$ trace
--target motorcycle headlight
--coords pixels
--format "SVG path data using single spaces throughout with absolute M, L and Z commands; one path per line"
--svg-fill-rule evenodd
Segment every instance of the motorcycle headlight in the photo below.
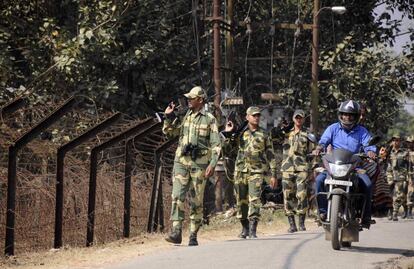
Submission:
M 333 177 L 343 177 L 347 175 L 352 166 L 352 164 L 337 164 L 329 163 L 329 167 Z

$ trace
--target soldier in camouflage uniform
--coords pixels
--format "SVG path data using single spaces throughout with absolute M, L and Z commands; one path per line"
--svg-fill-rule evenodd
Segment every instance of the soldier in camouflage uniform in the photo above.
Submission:
M 408 151 L 401 147 L 401 141 L 400 136 L 393 136 L 392 148 L 387 169 L 387 181 L 390 186 L 394 184 L 393 203 L 393 208 L 392 221 L 398 221 L 398 212 L 401 206 L 406 207 L 407 194 L 408 172 Z
M 284 203 L 285 213 L 288 218 L 290 226 L 287 232 L 292 233 L 297 231 L 294 215 L 295 213 L 299 215 L 299 230 L 305 231 L 305 218 L 308 206 L 307 191 L 307 181 L 309 169 L 309 165 L 306 159 L 306 155 L 312 150 L 311 145 L 307 137 L 307 132 L 303 130 L 303 125 L 305 118 L 305 112 L 302 110 L 296 110 L 293 115 L 294 127 L 290 130 L 286 130 L 283 146 L 283 159 L 281 167 L 282 177 L 282 183 L 284 198 Z
M 407 204 L 407 218 L 411 219 L 413 218 L 412 211 L 414 203 L 414 136 L 411 136 L 407 138 L 407 142 L 409 151 L 409 172 L 408 185 Z
M 270 167 L 271 177 L 270 185 L 275 189 L 277 185 L 276 176 L 276 164 L 273 146 L 269 136 L 266 131 L 259 127 L 260 117 L 261 110 L 257 107 L 249 107 L 246 112 L 246 118 L 248 122 L 246 130 L 233 139 L 229 138 L 224 141 L 223 147 L 238 146 L 238 151 L 235 166 L 235 184 L 237 208 L 237 217 L 240 221 L 242 225 L 242 231 L 238 237 L 245 238 L 248 236 L 251 238 L 256 238 L 257 225 L 260 218 L 260 209 L 261 203 L 260 199 L 261 185 L 264 179 L 267 175 Z M 233 130 L 233 123 L 228 120 L 225 131 L 229 131 Z
M 171 214 L 172 226 L 172 232 L 165 238 L 168 242 L 180 244 L 182 240 L 182 223 L 184 219 L 184 203 L 188 190 L 190 194 L 190 235 L 189 246 L 198 245 L 197 237 L 197 233 L 201 225 L 203 213 L 203 198 L 206 181 L 213 174 L 221 148 L 219 135 L 215 117 L 204 109 L 204 102 L 206 97 L 201 87 L 194 87 L 190 92 L 184 95 L 188 100 L 189 109 L 182 119 L 174 117 L 174 109 L 175 105 L 172 102 L 165 110 L 166 118 L 164 122 L 163 131 L 169 139 L 178 136 L 179 140 L 174 162 L 173 173 L 172 202 Z

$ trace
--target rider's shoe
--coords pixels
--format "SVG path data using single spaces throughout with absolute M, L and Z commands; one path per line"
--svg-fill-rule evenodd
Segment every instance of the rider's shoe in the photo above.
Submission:
M 320 212 L 319 217 L 321 221 L 326 221 L 327 216 L 326 213 L 321 213 Z

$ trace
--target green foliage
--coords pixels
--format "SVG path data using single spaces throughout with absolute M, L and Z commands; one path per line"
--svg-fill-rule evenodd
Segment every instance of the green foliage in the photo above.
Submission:
M 212 1 L 162 0 L 158 1 L 148 0 L 87 0 L 2 0 L 0 6 L 0 100 L 4 101 L 20 94 L 29 94 L 33 101 L 44 103 L 51 100 L 66 98 L 74 94 L 82 94 L 95 100 L 100 107 L 106 107 L 141 116 L 163 108 L 171 98 L 180 95 L 196 84 L 202 84 L 212 96 L 212 48 L 211 22 L 201 19 L 211 16 Z M 235 1 L 235 37 L 234 41 L 235 59 L 234 80 L 241 79 L 240 88 L 248 104 L 259 103 L 260 92 L 272 90 L 283 95 L 282 105 L 309 107 L 311 31 L 305 30 L 295 40 L 293 30 L 277 29 L 272 33 L 268 22 L 281 23 L 294 23 L 298 17 L 304 23 L 312 23 L 312 0 L 300 1 L 259 1 Z M 333 104 L 340 98 L 347 96 L 362 98 L 358 90 L 348 95 L 349 87 L 361 88 L 371 86 L 369 95 L 377 96 L 377 90 L 389 87 L 401 94 L 407 88 L 400 78 L 409 72 L 409 67 L 393 62 L 400 73 L 390 76 L 391 64 L 377 70 L 373 67 L 390 58 L 367 49 L 382 41 L 391 43 L 396 29 L 400 27 L 399 23 L 388 20 L 391 10 L 386 10 L 378 23 L 371 12 L 380 1 L 369 0 L 347 3 L 348 13 L 344 16 L 334 15 L 324 11 L 320 13 L 321 35 L 320 50 L 327 57 L 320 59 L 325 69 L 321 74 L 321 80 L 333 82 L 320 84 L 323 96 L 322 113 L 329 112 L 326 102 Z M 414 7 L 408 0 L 386 1 L 390 7 L 401 11 L 409 17 L 414 13 Z M 246 28 L 240 24 L 248 15 L 255 26 L 250 37 L 246 34 Z M 399 103 L 384 93 L 380 98 L 392 111 Z M 339 4 L 335 1 L 323 1 L 324 6 Z M 269 59 L 245 61 L 246 57 L 267 58 Z M 270 54 L 273 42 L 273 66 L 270 66 Z M 376 62 L 363 66 L 364 61 L 372 61 Z M 354 63 L 360 70 L 351 70 Z M 274 74 L 270 83 L 270 69 Z M 192 12 L 194 2 L 197 9 Z M 389 72 L 382 78 L 388 67 Z
M 404 110 L 400 110 L 397 116 L 394 120 L 392 126 L 388 131 L 387 136 L 387 138 L 391 139 L 393 135 L 398 134 L 401 136 L 405 137 L 410 136 L 414 134 L 414 116 L 408 113 Z
M 368 112 L 367 117 L 367 125 L 374 130 L 386 131 L 387 127 L 392 125 L 394 120 L 403 101 L 413 94 L 412 90 L 412 86 L 414 74 L 413 60 L 405 56 L 394 56 L 382 46 L 378 46 L 370 48 L 365 48 L 361 50 L 356 50 L 353 34 L 343 38 L 343 42 L 339 43 L 334 51 L 327 51 L 321 55 L 320 64 L 325 77 L 333 78 L 321 83 L 321 108 L 328 114 L 336 111 L 336 106 L 331 104 L 333 99 L 335 104 L 344 99 L 352 99 L 357 100 L 367 105 Z

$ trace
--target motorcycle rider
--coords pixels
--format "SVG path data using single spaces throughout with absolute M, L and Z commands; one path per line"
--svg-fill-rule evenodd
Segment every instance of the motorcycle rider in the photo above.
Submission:
M 368 145 L 371 136 L 366 128 L 358 124 L 360 117 L 360 106 L 356 101 L 350 100 L 342 102 L 338 110 L 338 116 L 339 122 L 330 125 L 324 132 L 318 143 L 319 144 L 314 151 L 314 155 L 319 155 L 322 149 L 326 149 L 330 144 L 335 149 L 345 149 L 355 154 L 359 152 L 362 146 L 364 151 L 370 158 L 374 159 L 376 156 L 376 147 Z M 371 224 L 376 223 L 370 219 L 371 217 L 372 184 L 370 179 L 366 174 L 358 173 L 359 182 L 365 195 L 366 202 L 361 222 L 361 226 L 365 228 L 369 228 Z M 318 195 L 317 197 L 320 215 L 322 220 L 326 219 L 327 205 L 327 200 L 325 195 Z M 326 171 L 318 175 L 316 179 L 316 193 L 325 192 L 325 187 L 324 183 L 327 176 Z

